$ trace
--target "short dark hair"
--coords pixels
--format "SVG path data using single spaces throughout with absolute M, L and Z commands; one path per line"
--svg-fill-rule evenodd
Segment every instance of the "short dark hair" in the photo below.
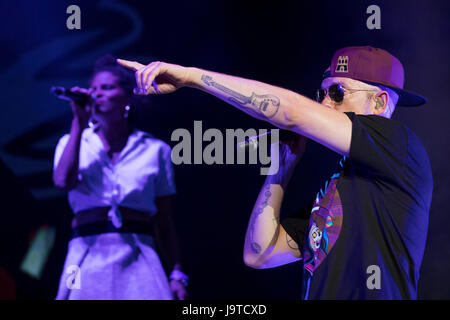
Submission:
M 98 73 L 103 72 L 109 72 L 116 76 L 119 82 L 120 87 L 123 89 L 130 98 L 133 96 L 133 90 L 136 86 L 136 84 L 134 72 L 118 64 L 115 57 L 111 53 L 101 57 L 96 61 L 91 79 L 92 80 Z
M 128 121 L 131 126 L 135 126 L 137 119 L 137 109 L 150 104 L 150 96 L 135 95 L 133 91 L 136 86 L 135 73 L 117 63 L 116 58 L 112 54 L 108 54 L 97 59 L 94 68 L 90 81 L 91 82 L 96 75 L 101 72 L 109 72 L 118 78 L 119 85 L 125 92 L 129 100 L 130 109 Z

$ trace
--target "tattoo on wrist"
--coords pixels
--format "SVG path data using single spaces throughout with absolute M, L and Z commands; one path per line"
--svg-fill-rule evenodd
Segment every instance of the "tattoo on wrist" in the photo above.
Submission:
M 257 107 L 261 112 L 265 116 L 269 119 L 273 117 L 277 114 L 280 104 L 280 99 L 272 94 L 258 95 L 253 92 L 251 96 L 248 97 L 242 94 L 224 86 L 214 81 L 211 76 L 202 75 L 201 79 L 206 85 L 211 86 L 231 96 L 227 99 L 231 102 L 239 105 L 245 107 L 249 104 Z

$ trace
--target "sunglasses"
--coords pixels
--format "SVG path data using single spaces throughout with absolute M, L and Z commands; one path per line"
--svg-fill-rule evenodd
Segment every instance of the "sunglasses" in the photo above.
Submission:
M 344 88 L 341 84 L 335 83 L 330 86 L 326 89 L 321 88 L 317 90 L 316 95 L 316 101 L 320 103 L 324 100 L 327 95 L 335 102 L 339 103 L 342 102 L 345 96 L 345 91 L 354 91 L 349 94 L 356 92 L 357 91 L 377 91 L 373 89 L 354 89 Z

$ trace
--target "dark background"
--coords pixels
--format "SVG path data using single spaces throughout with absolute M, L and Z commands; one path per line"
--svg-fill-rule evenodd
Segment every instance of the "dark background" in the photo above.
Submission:
M 448 111 L 449 71 L 447 60 L 450 55 L 448 42 L 450 6 L 447 1 L 282 1 L 263 2 L 225 1 L 31 1 L 16 0 L 1 2 L 0 98 L 1 196 L 0 209 L 1 265 L 14 280 L 18 298 L 54 299 L 62 270 L 70 228 L 71 212 L 64 194 L 53 189 L 51 178 L 53 152 L 59 137 L 69 130 L 71 114 L 67 104 L 50 96 L 48 92 L 51 85 L 86 86 L 95 60 L 106 53 L 146 63 L 155 60 L 197 67 L 258 80 L 286 88 L 313 97 L 334 51 L 344 46 L 369 45 L 385 49 L 400 59 L 405 67 L 405 88 L 420 93 L 429 98 L 429 103 L 421 108 L 397 108 L 393 118 L 406 123 L 422 140 L 429 154 L 434 178 L 434 188 L 427 245 L 419 282 L 419 297 L 425 299 L 450 299 L 450 256 L 448 228 L 450 220 L 446 206 L 450 188 Z M 299 262 L 270 270 L 254 270 L 245 266 L 242 259 L 242 249 L 248 218 L 264 177 L 259 175 L 259 165 L 181 165 L 175 167 L 177 187 L 176 224 L 183 251 L 184 268 L 191 277 L 190 294 L 193 299 L 299 299 L 301 271 Z M 269 128 L 268 124 L 254 119 L 213 97 L 191 89 L 183 89 L 171 95 L 151 97 L 151 106 L 139 112 L 138 125 L 173 146 L 170 136 L 176 128 L 185 128 L 192 132 L 195 119 L 203 121 L 203 130 L 210 128 L 227 129 Z M 282 216 L 288 215 L 311 200 L 331 171 L 314 167 L 314 162 L 325 166 L 338 158 L 333 153 L 311 143 L 287 191 Z M 40 279 L 33 279 L 18 269 L 36 229 L 45 224 L 56 228 L 56 240 Z M 366 8 L 373 3 L 381 7 L 381 30 L 368 30 Z M 71 3 L 81 7 L 81 30 L 68 30 L 66 9 Z

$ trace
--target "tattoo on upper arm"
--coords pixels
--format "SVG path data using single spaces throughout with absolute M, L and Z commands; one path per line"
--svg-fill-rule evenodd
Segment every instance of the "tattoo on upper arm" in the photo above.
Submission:
M 254 238 L 254 234 L 253 236 L 254 231 L 255 223 L 257 217 L 263 212 L 265 207 L 267 206 L 268 200 L 271 196 L 272 194 L 270 191 L 270 186 L 266 184 L 264 194 L 264 199 L 257 210 L 255 215 L 253 215 L 250 225 L 250 246 L 253 252 L 258 254 L 260 253 L 262 248 L 261 247 L 258 243 L 253 240 Z
M 286 240 L 287 244 L 289 247 L 290 248 L 294 250 L 299 251 L 299 248 L 296 242 L 291 238 L 287 232 L 286 233 Z
M 253 92 L 251 96 L 248 97 L 240 93 L 230 89 L 214 81 L 211 76 L 202 75 L 201 79 L 206 85 L 214 87 L 231 96 L 227 99 L 231 102 L 246 107 L 247 103 L 257 107 L 262 113 L 262 114 L 268 118 L 272 118 L 277 114 L 280 104 L 280 99 L 275 96 L 270 94 L 262 95 L 258 95 Z
M 261 247 L 258 243 L 254 242 L 251 242 L 251 245 L 250 243 L 252 251 L 258 254 L 261 252 Z

